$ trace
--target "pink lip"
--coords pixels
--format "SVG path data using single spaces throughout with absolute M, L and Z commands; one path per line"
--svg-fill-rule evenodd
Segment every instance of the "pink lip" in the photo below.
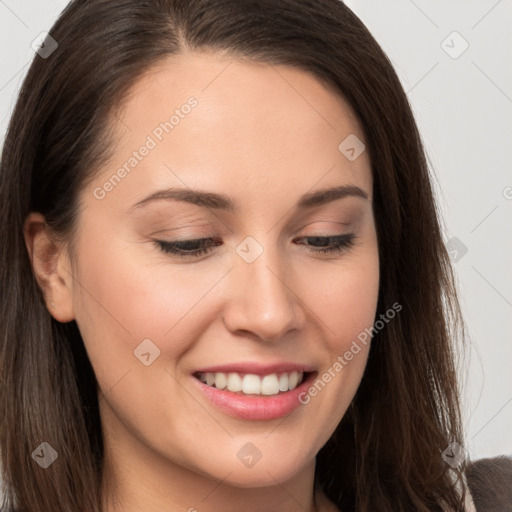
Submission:
M 273 373 L 286 372 L 291 372 L 295 371 L 300 372 L 310 372 L 314 370 L 313 366 L 288 362 L 283 362 L 264 365 L 259 363 L 251 362 L 241 362 L 237 363 L 232 363 L 221 365 L 198 369 L 193 373 L 214 373 L 218 372 L 227 373 L 234 372 L 232 373 L 264 375 Z
M 196 378 L 192 377 L 195 384 L 209 401 L 223 412 L 234 417 L 246 420 L 270 420 L 286 416 L 298 408 L 302 404 L 299 399 L 300 394 L 307 391 L 316 376 L 317 372 L 313 372 L 308 374 L 301 384 L 293 390 L 270 396 L 245 395 L 232 392 L 225 389 L 221 390 L 207 385 Z M 257 373 L 252 370 L 251 373 Z M 239 364 L 236 368 L 240 368 Z M 280 370 L 273 370 L 276 372 Z

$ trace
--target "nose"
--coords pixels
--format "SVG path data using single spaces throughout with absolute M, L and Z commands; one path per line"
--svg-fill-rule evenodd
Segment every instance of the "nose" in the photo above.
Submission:
M 302 329 L 305 317 L 299 281 L 295 279 L 293 269 L 284 260 L 278 249 L 272 249 L 268 245 L 254 261 L 249 262 L 236 254 L 235 267 L 230 274 L 229 297 L 224 313 L 224 323 L 231 332 L 244 333 L 265 341 L 277 341 L 284 338 L 289 331 Z

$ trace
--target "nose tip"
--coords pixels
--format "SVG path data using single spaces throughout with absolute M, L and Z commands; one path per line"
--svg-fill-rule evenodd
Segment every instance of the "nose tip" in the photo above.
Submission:
M 291 282 L 293 274 L 281 261 L 278 254 L 266 248 L 253 262 L 249 263 L 242 259 L 232 277 L 236 291 L 232 297 L 225 313 L 225 324 L 232 331 L 239 331 L 250 332 L 261 341 L 269 343 L 283 338 L 288 331 L 300 328 L 303 318 L 294 288 L 298 286 Z

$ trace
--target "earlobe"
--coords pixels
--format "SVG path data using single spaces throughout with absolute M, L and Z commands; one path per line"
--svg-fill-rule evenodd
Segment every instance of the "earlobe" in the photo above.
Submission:
M 43 293 L 48 311 L 57 321 L 65 323 L 71 321 L 75 318 L 74 314 L 72 289 L 73 279 L 67 264 L 66 252 L 64 246 L 53 238 L 43 215 L 37 212 L 32 212 L 27 216 L 24 226 L 24 237 L 29 257 L 36 280 Z

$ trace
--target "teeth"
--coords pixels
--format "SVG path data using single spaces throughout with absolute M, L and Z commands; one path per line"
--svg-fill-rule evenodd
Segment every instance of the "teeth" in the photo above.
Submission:
M 216 372 L 218 373 L 202 373 L 197 377 L 204 383 L 219 389 L 226 389 L 232 392 L 241 392 L 244 394 L 276 395 L 280 392 L 285 392 L 295 389 L 302 381 L 304 376 L 303 372 L 292 371 L 294 372 L 283 373 L 278 376 L 276 373 L 271 374 L 260 377 L 259 375 L 249 374 L 242 375 L 234 372 L 230 373 Z
M 238 373 L 229 373 L 227 377 L 227 388 L 229 391 L 236 392 L 242 391 L 242 379 Z
M 242 384 L 242 390 L 244 394 L 260 394 L 262 389 L 262 382 L 258 376 L 252 374 L 248 374 L 243 377 Z M 231 375 L 237 375 L 236 373 Z M 227 388 L 230 389 L 232 388 Z
M 283 373 L 279 379 L 279 384 L 278 382 L 279 390 L 282 391 L 287 391 L 288 389 L 288 385 L 289 381 L 288 374 L 284 373 Z
M 276 395 L 279 391 L 279 382 L 276 374 L 269 375 L 265 375 L 261 381 L 261 394 L 268 395 Z M 287 387 L 284 391 L 288 391 Z
M 215 373 L 215 387 L 219 389 L 223 389 L 226 387 L 227 383 L 226 375 L 223 373 Z

